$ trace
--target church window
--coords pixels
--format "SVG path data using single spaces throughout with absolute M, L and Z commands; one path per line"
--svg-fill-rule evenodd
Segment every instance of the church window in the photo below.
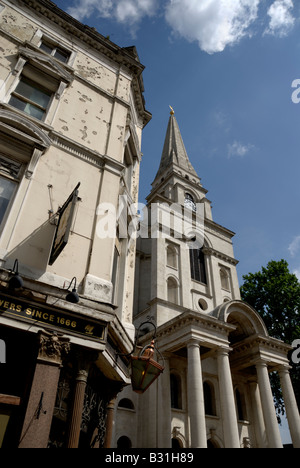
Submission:
M 179 303 L 178 292 L 178 286 L 177 281 L 173 278 L 168 278 L 167 284 L 168 296 L 168 301 L 172 303 L 177 304 Z
M 125 436 L 123 436 L 119 438 L 117 442 L 117 448 L 120 449 L 130 449 L 132 448 L 132 444 L 131 440 L 127 437 Z
M 221 285 L 222 289 L 229 291 L 231 290 L 230 285 L 230 274 L 228 270 L 224 268 L 221 268 L 220 271 L 220 275 Z
M 196 212 L 196 204 L 193 197 L 188 193 L 186 193 L 185 196 L 185 207 L 186 207 L 190 209 L 195 212 Z
M 133 410 L 135 409 L 134 406 L 133 402 L 129 399 L 125 398 L 119 402 L 118 408 Z
M 177 269 L 178 267 L 178 263 L 176 247 L 169 245 L 167 248 L 167 266 Z
M 182 396 L 181 379 L 178 375 L 172 374 L 170 376 L 171 400 L 171 408 L 176 409 L 182 409 Z
M 208 382 L 204 382 L 203 387 L 204 394 L 205 410 L 205 414 L 209 416 L 216 416 L 216 414 L 215 399 L 214 388 L 212 384 Z
M 190 249 L 190 257 L 191 275 L 192 279 L 199 282 L 206 284 L 207 284 L 207 279 L 205 261 L 205 257 L 203 251 L 203 249 L 197 250 L 199 249 Z
M 203 299 L 199 299 L 198 304 L 200 309 L 204 311 L 206 311 L 208 309 L 208 305 L 206 301 Z

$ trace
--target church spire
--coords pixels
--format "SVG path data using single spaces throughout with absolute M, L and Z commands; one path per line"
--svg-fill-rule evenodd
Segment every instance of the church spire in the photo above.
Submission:
M 199 178 L 188 157 L 186 150 L 177 121 L 175 115 L 174 109 L 170 106 L 171 112 L 164 145 L 161 160 L 160 166 L 157 174 L 155 180 L 159 178 L 164 176 L 166 171 L 169 171 L 170 168 L 176 166 L 178 170 L 183 170 L 185 174 L 189 174 L 193 177 Z

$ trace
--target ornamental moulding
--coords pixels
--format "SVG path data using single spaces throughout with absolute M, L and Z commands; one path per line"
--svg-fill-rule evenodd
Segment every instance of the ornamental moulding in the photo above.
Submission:
M 50 363 L 57 364 L 61 365 L 63 357 L 68 354 L 70 350 L 70 346 L 69 339 L 65 337 L 59 337 L 56 333 L 52 333 L 45 331 L 39 331 L 39 342 L 40 344 L 38 358 L 41 361 L 45 361 Z

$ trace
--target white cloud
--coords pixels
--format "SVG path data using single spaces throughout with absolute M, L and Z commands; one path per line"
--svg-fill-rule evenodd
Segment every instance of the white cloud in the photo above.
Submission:
M 86 18 L 90 18 L 94 14 L 104 18 L 110 18 L 122 23 L 126 23 L 131 25 L 136 24 L 145 16 L 152 16 L 156 13 L 158 6 L 158 0 L 77 0 L 74 6 L 69 7 L 67 11 L 72 16 L 81 21 L 82 21 Z
M 280 37 L 283 37 L 287 35 L 293 27 L 295 22 L 295 18 L 293 16 L 292 11 L 294 7 L 293 0 L 276 0 L 270 7 L 268 11 L 268 15 L 270 18 L 269 26 L 264 33 L 268 34 L 277 35 Z
M 291 243 L 288 248 L 289 251 L 291 256 L 293 257 L 297 254 L 300 249 L 300 236 L 296 236 Z
M 260 0 L 174 0 L 170 0 L 166 10 L 166 19 L 173 30 L 191 42 L 198 41 L 200 48 L 204 51 L 210 54 L 217 52 L 222 52 L 229 45 L 236 43 L 243 37 L 250 34 L 249 28 L 252 23 L 257 19 Z
M 296 269 L 292 272 L 295 274 L 299 281 L 300 281 L 300 268 Z
M 258 18 L 263 10 L 259 8 L 265 0 L 125 0 L 72 0 L 72 4 L 66 11 L 79 20 L 83 21 L 93 16 L 112 19 L 121 24 L 129 26 L 134 33 L 144 17 L 163 16 L 173 32 L 191 42 L 198 42 L 199 46 L 204 52 L 211 54 L 224 51 L 226 47 L 237 43 L 245 36 L 251 37 L 253 30 L 252 26 L 261 22 L 262 18 Z M 268 26 L 264 33 L 283 37 L 290 31 L 295 22 L 293 11 L 294 5 L 293 0 L 268 0 L 271 4 L 267 12 Z
M 228 146 L 228 158 L 237 157 L 243 158 L 244 157 L 254 148 L 254 145 L 249 144 L 247 145 L 241 143 L 237 141 L 233 141 L 235 142 L 229 145 Z

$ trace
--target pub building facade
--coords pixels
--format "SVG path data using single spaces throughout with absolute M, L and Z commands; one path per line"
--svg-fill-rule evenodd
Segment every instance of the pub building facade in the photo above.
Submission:
M 0 269 L 0 340 L 5 352 L 0 364 L 0 448 L 94 448 L 109 447 L 112 434 L 114 401 L 122 388 L 130 384 L 127 355 L 132 349 L 135 333 L 132 321 L 135 251 L 136 245 L 123 235 L 131 216 L 122 217 L 122 237 L 118 223 L 114 236 L 102 236 L 98 226 L 109 208 L 118 210 L 121 195 L 124 213 L 131 213 L 126 207 L 138 201 L 138 191 L 142 130 L 152 117 L 145 107 L 142 73 L 144 69 L 134 47 L 121 48 L 92 28 L 83 25 L 47 0 L 0 0 L 0 7 Z

